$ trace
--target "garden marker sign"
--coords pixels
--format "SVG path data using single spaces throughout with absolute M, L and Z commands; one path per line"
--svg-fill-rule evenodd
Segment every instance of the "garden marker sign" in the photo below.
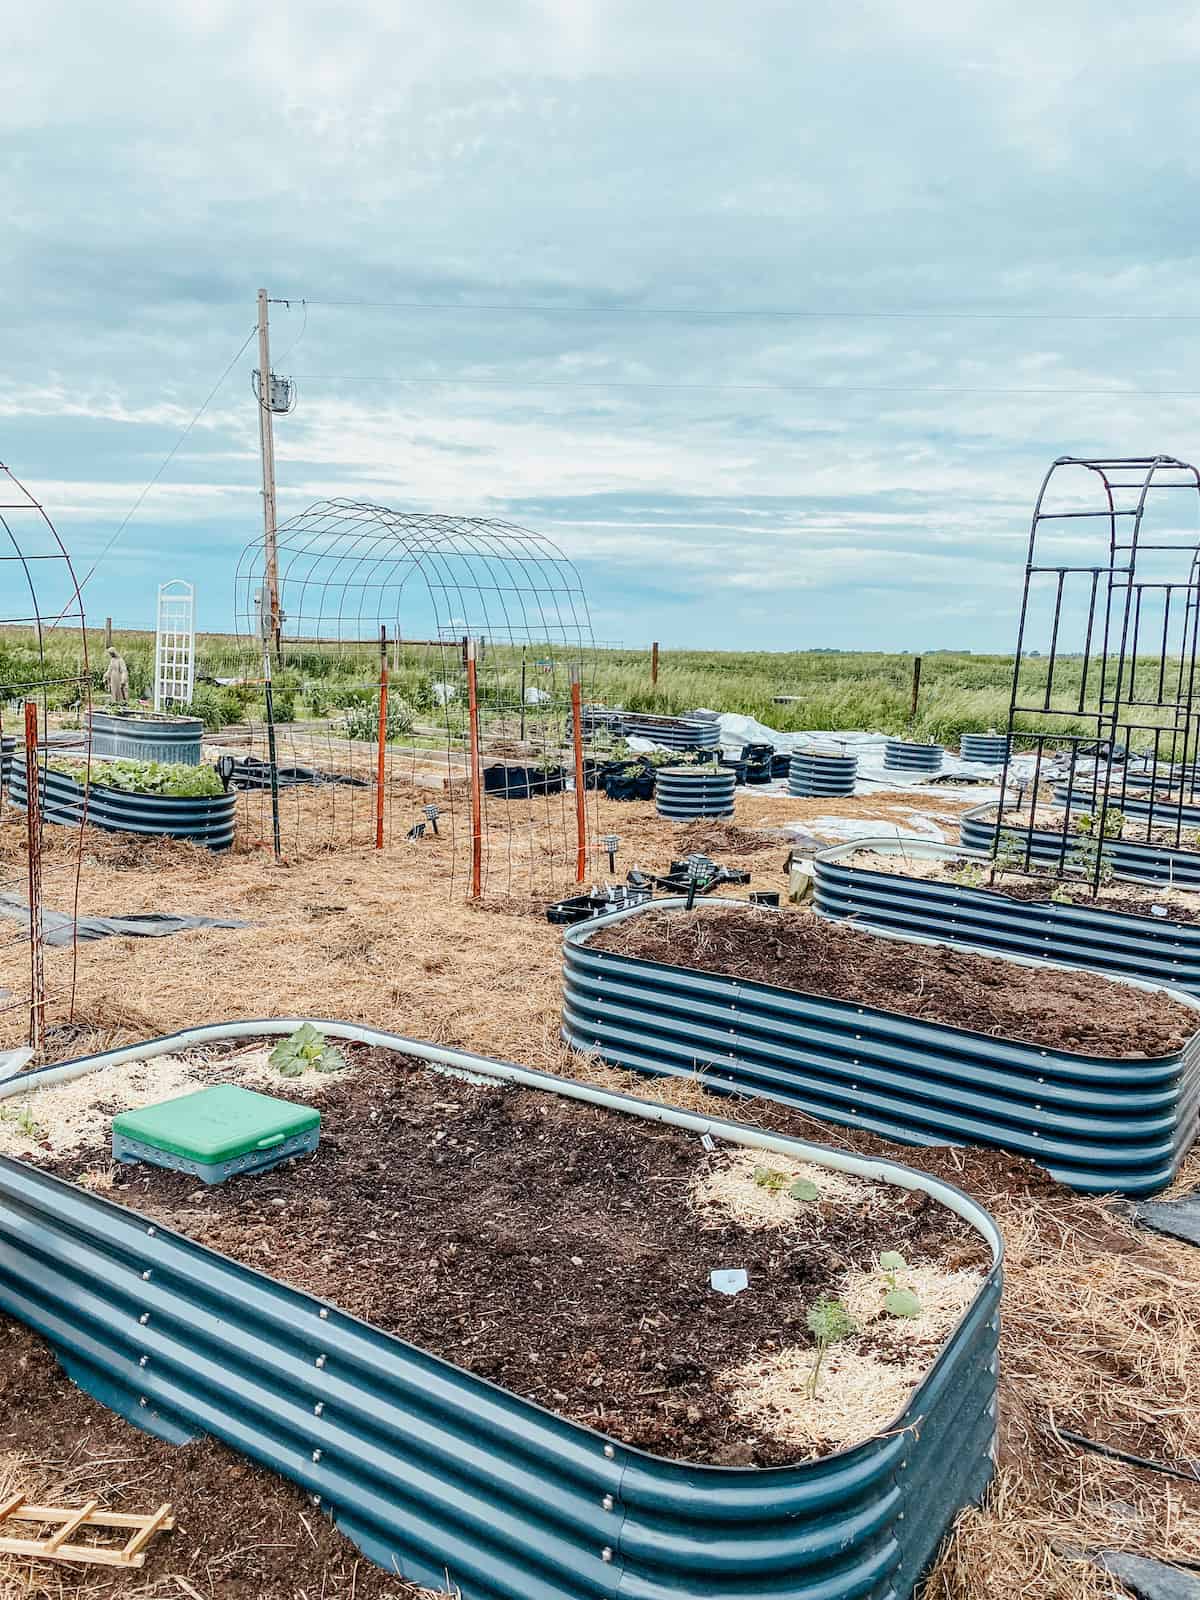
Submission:
M 194 589 L 190 582 L 175 580 L 159 586 L 157 606 L 154 685 L 154 711 L 160 711 L 168 707 L 190 704 L 193 696 L 195 675 Z

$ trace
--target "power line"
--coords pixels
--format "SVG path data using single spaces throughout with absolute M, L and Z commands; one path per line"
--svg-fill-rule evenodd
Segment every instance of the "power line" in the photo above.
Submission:
M 1200 391 L 1179 389 L 1010 387 L 834 384 L 830 385 L 683 383 L 636 380 L 520 380 L 465 375 L 450 377 L 411 377 L 383 374 L 352 375 L 301 374 L 296 382 L 394 383 L 420 385 L 502 386 L 514 390 L 544 388 L 591 389 L 635 389 L 707 392 L 833 393 L 967 394 L 1042 396 L 1102 396 L 1114 399 L 1141 396 L 1195 398 Z
M 226 367 L 149 482 L 141 492 L 78 586 L 80 594 L 95 572 L 100 564 L 115 544 L 151 490 L 162 476 L 257 333 L 256 325 Z
M 859 320 L 922 319 L 987 320 L 1039 320 L 1081 322 L 1163 322 L 1200 321 L 1200 313 L 1075 313 L 1051 311 L 982 311 L 930 308 L 901 310 L 815 309 L 741 309 L 615 306 L 562 306 L 534 303 L 427 302 L 352 300 L 271 297 L 270 304 L 407 311 L 476 312 L 559 315 L 583 317 L 615 315 L 635 316 L 694 317 L 717 319 L 852 319 Z

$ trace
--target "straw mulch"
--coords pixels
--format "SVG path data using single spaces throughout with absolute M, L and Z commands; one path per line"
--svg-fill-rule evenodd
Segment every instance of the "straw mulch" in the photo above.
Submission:
M 883 1150 L 881 1142 L 818 1124 L 774 1105 L 713 1098 L 695 1081 L 648 1085 L 566 1051 L 559 1041 L 559 935 L 522 884 L 539 841 L 533 826 L 509 838 L 516 870 L 495 876 L 481 905 L 466 901 L 461 838 L 392 843 L 387 849 L 315 849 L 280 867 L 263 850 L 237 850 L 224 857 L 165 841 L 155 846 L 94 834 L 84 843 L 83 910 L 204 912 L 244 918 L 251 926 L 153 940 L 110 939 L 81 948 L 75 1020 L 58 1019 L 49 1053 L 64 1057 L 206 1021 L 298 1014 L 355 1020 L 838 1144 Z M 895 1150 L 899 1158 L 955 1180 L 990 1208 L 1004 1231 L 1008 1254 L 1003 1320 L 1000 1471 L 986 1507 L 965 1513 L 922 1592 L 927 1600 L 1096 1600 L 1123 1592 L 1079 1556 L 1083 1548 L 1122 1548 L 1177 1562 L 1200 1563 L 1200 1485 L 1089 1454 L 1061 1438 L 1070 1429 L 1159 1461 L 1200 1461 L 1200 1252 L 1135 1229 L 1111 1204 L 1059 1189 L 1022 1164 L 987 1152 Z M 655 817 L 649 804 L 597 804 L 598 831 L 620 833 L 619 874 L 634 864 L 660 869 L 687 844 L 682 830 Z M 836 813 L 883 815 L 882 804 L 911 805 L 908 796 L 871 797 L 870 802 L 788 802 L 739 793 L 737 825 L 752 828 Z M 753 871 L 752 888 L 783 888 L 781 840 L 768 832 L 759 849 L 733 863 Z M 46 900 L 64 907 L 71 865 L 63 834 L 47 833 Z M 557 860 L 534 874 L 559 894 L 572 892 L 573 862 Z M 8 945 L 0 953 L 0 987 L 18 988 L 25 977 Z M 1200 1186 L 1200 1155 L 1193 1155 L 1174 1189 Z M 69 1593 L 90 1600 L 106 1592 L 87 1578 L 72 1582 Z M 46 960 L 58 988 L 71 955 L 53 951 Z M 5 1585 L 0 1566 L 0 1595 L 68 1592 Z M 18 1019 L 9 1012 L 0 1044 L 16 1042 Z M 0 826 L 0 861 L 13 835 Z

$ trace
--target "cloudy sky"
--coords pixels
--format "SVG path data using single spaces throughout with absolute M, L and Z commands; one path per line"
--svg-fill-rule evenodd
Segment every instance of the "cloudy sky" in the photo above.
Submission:
M 705 647 L 1009 648 L 1031 502 L 1044 467 L 1056 454 L 1200 454 L 1195 197 L 1200 16 L 1192 4 L 1059 1 L 912 0 L 906 5 L 784 0 L 348 0 L 348 4 L 44 0 L 8 15 L 0 71 L 0 171 L 3 183 L 0 457 L 42 497 L 85 574 L 253 328 L 257 286 L 293 303 L 272 307 L 274 364 L 298 380 L 298 408 L 277 427 L 281 520 L 330 495 L 370 498 L 391 506 L 501 517 L 550 534 L 580 563 L 600 640 Z M 89 615 L 149 627 L 159 580 L 192 578 L 202 628 L 230 625 L 236 555 L 262 526 L 249 346 L 86 586 Z

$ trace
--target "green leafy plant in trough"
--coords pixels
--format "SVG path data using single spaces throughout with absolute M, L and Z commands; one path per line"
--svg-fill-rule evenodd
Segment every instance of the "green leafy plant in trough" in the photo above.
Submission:
M 806 1391 L 810 1399 L 816 1397 L 822 1365 L 828 1348 L 857 1330 L 845 1306 L 840 1300 L 822 1297 L 809 1308 L 806 1318 L 807 1326 L 816 1343 L 816 1357 L 806 1385 Z
M 223 785 L 215 770 L 210 766 L 121 759 L 93 761 L 90 767 L 90 785 L 131 793 L 150 794 L 181 798 L 215 796 L 223 793 Z M 61 758 L 49 761 L 49 770 L 68 775 L 83 784 L 87 770 L 86 763 Z
M 343 720 L 346 737 L 351 739 L 376 741 L 378 737 L 378 710 L 376 705 L 353 706 L 348 709 Z M 413 730 L 415 719 L 414 709 L 403 701 L 389 698 L 386 717 L 385 742 L 395 742 Z
M 1126 816 L 1119 810 L 1111 808 L 1105 812 L 1102 832 L 1105 839 L 1119 839 L 1122 835 Z M 1076 833 L 1085 837 L 1093 837 L 1096 831 L 1096 818 L 1093 814 L 1084 812 L 1077 815 L 1074 824 Z
M 971 888 L 978 888 L 984 885 L 986 877 L 985 871 L 979 864 L 965 860 L 956 868 L 949 872 L 948 876 L 952 881 L 961 886 Z
M 6 1106 L 0 1106 L 0 1121 L 8 1122 L 16 1125 L 25 1136 L 34 1140 L 43 1140 L 46 1136 L 46 1131 L 33 1117 L 27 1104 L 14 1109 Z
M 346 1065 L 345 1057 L 337 1048 L 329 1044 L 323 1035 L 310 1024 L 304 1023 L 290 1036 L 280 1041 L 271 1051 L 269 1061 L 283 1077 L 291 1078 L 300 1077 L 311 1068 L 323 1073 L 335 1072 Z
M 901 1318 L 917 1318 L 923 1313 L 919 1298 L 910 1290 L 900 1287 L 897 1277 L 898 1273 L 907 1269 L 907 1262 L 903 1255 L 895 1251 L 888 1251 L 880 1254 L 878 1262 L 888 1288 L 884 1301 L 884 1308 L 890 1315 Z

